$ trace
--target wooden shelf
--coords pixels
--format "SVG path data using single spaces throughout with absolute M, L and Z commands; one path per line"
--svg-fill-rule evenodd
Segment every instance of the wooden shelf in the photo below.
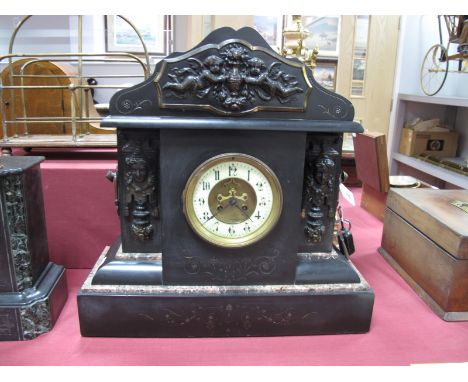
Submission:
M 433 104 L 450 106 L 461 107 L 468 107 L 468 99 L 460 97 L 439 97 L 418 95 L 401 93 L 399 95 L 399 99 L 405 101 L 418 102 L 428 104 Z
M 445 169 L 424 161 L 416 158 L 407 156 L 400 153 L 393 153 L 393 159 L 399 162 L 418 170 L 440 179 L 444 181 L 465 189 L 468 189 L 468 177 L 464 175 Z
M 399 93 L 393 114 L 394 118 L 389 129 L 388 138 L 390 156 L 389 161 L 390 175 L 417 175 L 412 173 L 412 168 L 421 174 L 421 180 L 441 188 L 445 188 L 444 182 L 455 186 L 468 189 L 468 177 L 464 175 L 419 159 L 399 153 L 401 134 L 403 127 L 407 121 L 417 118 L 427 119 L 438 118 L 444 123 L 454 128 L 459 134 L 457 154 L 464 159 L 468 156 L 468 98 L 456 97 L 438 97 L 403 93 Z

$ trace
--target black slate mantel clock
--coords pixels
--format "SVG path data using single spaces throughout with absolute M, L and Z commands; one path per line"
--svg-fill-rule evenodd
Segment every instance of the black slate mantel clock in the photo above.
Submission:
M 110 115 L 102 125 L 118 128 L 118 172 L 109 176 L 116 183 L 116 202 L 121 224 L 121 236 L 101 257 L 80 291 L 78 298 L 81 331 L 84 336 L 160 337 L 293 335 L 366 332 L 369 328 L 373 304 L 373 292 L 348 259 L 333 249 L 332 242 L 341 170 L 340 161 L 343 132 L 362 132 L 362 127 L 353 121 L 354 111 L 350 102 L 316 83 L 309 69 L 297 60 L 288 60 L 275 53 L 255 30 L 248 28 L 239 29 L 221 28 L 210 34 L 196 47 L 185 53 L 174 53 L 159 63 L 150 79 L 115 94 L 110 103 Z

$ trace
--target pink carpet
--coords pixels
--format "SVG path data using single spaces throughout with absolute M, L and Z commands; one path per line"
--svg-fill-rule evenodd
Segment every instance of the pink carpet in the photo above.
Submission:
M 345 216 L 352 221 L 357 253 L 352 256 L 353 262 L 375 291 L 374 312 L 370 332 L 366 334 L 350 335 L 256 338 L 166 339 L 81 338 L 79 330 L 76 294 L 88 273 L 89 269 L 67 269 L 69 298 L 54 329 L 49 333 L 29 342 L 0 342 L 0 365 L 402 365 L 428 363 L 468 362 L 468 322 L 448 323 L 438 318 L 377 252 L 381 237 L 383 224 L 359 207 L 360 189 L 353 189 L 358 204 L 355 208 L 343 201 Z M 115 168 L 114 154 L 107 152 L 96 156 L 77 153 L 66 159 L 49 159 L 42 165 L 49 244 L 52 260 L 69 268 L 90 268 L 105 246 L 110 244 L 119 231 L 114 205 L 113 187 L 104 177 L 106 170 Z

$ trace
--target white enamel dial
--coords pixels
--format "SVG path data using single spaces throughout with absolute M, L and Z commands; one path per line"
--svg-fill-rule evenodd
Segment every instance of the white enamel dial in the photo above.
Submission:
M 247 245 L 259 240 L 271 230 L 278 219 L 281 211 L 282 201 L 281 187 L 278 180 L 272 171 L 264 163 L 253 157 L 241 154 L 225 154 L 213 158 L 201 165 L 192 175 L 188 182 L 184 195 L 184 209 L 190 225 L 202 238 L 220 246 L 235 247 Z

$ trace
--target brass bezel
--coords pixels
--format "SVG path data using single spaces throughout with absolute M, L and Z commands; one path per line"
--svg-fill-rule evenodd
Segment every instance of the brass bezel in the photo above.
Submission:
M 228 153 L 218 155 L 209 159 L 196 168 L 189 178 L 184 189 L 182 197 L 183 203 L 183 211 L 190 226 L 201 238 L 210 243 L 223 248 L 238 248 L 250 245 L 265 237 L 276 225 L 281 215 L 283 202 L 283 197 L 281 185 L 278 179 L 272 170 L 265 163 L 254 157 L 246 154 L 238 153 Z M 221 163 L 235 161 L 248 164 L 256 168 L 263 174 L 270 184 L 272 191 L 272 208 L 270 214 L 261 227 L 249 235 L 239 238 L 226 238 L 218 236 L 207 230 L 197 218 L 193 206 L 193 195 L 196 185 L 200 179 L 208 169 Z

